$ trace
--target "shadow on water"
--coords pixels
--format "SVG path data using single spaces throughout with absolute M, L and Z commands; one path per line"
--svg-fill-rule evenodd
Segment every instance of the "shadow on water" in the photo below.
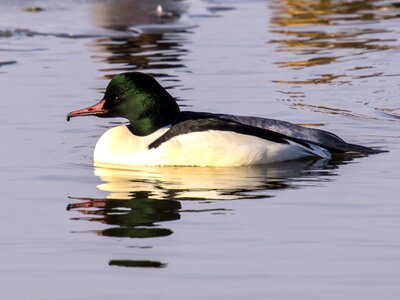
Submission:
M 102 182 L 97 188 L 107 193 L 107 197 L 103 199 L 95 199 L 82 197 L 70 198 L 75 201 L 68 205 L 67 209 L 79 212 L 80 216 L 72 218 L 72 220 L 95 222 L 110 225 L 105 229 L 91 231 L 100 236 L 135 239 L 158 238 L 169 236 L 174 232 L 166 227 L 166 222 L 179 220 L 183 213 L 199 213 L 206 212 L 224 214 L 230 210 L 225 208 L 207 209 L 182 209 L 182 201 L 191 201 L 207 202 L 220 200 L 219 204 L 223 207 L 224 200 L 255 199 L 273 197 L 279 191 L 289 189 L 296 189 L 308 186 L 318 186 L 333 179 L 339 166 L 351 162 L 352 158 L 341 157 L 333 160 L 308 160 L 288 162 L 261 166 L 226 168 L 166 167 L 140 167 L 128 170 L 102 167 L 95 167 L 94 172 Z M 109 262 L 110 265 L 130 267 L 164 267 L 168 264 L 159 261 L 121 260 L 116 259 Z

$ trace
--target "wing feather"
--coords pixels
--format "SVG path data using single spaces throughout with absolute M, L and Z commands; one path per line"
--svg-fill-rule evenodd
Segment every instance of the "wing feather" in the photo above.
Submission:
M 214 114 L 210 113 L 185 111 L 180 113 L 176 120 L 174 120 L 171 128 L 163 135 L 149 145 L 149 148 L 156 148 L 163 143 L 178 135 L 199 131 L 213 130 L 232 131 L 243 134 L 252 135 L 264 139 L 278 143 L 296 143 L 309 150 L 322 154 L 326 153 L 320 150 L 320 147 L 334 153 L 355 152 L 365 154 L 381 153 L 385 151 L 348 143 L 336 135 L 327 131 L 300 126 L 289 122 L 272 119 L 224 114 Z

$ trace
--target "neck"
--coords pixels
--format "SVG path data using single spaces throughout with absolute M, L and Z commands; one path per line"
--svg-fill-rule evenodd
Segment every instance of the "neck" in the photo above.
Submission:
M 131 133 L 137 136 L 146 136 L 152 133 L 165 126 L 169 125 L 169 123 L 163 123 L 155 124 L 150 118 L 146 118 L 139 121 L 135 121 L 134 125 L 132 123 L 128 125 L 127 126 Z
M 134 135 L 141 136 L 145 136 L 150 134 L 165 126 L 171 125 L 172 122 L 180 112 L 179 108 L 175 101 L 173 101 L 173 105 L 160 106 L 156 108 L 155 107 L 138 116 L 134 119 L 130 119 L 130 124 L 126 126 Z

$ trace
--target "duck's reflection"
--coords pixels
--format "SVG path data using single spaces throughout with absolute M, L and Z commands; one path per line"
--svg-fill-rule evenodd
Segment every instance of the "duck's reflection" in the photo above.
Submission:
M 214 211 L 205 209 L 203 204 L 199 210 L 182 211 L 181 200 L 192 200 L 206 201 L 266 198 L 274 196 L 278 190 L 290 189 L 318 185 L 330 180 L 335 175 L 338 165 L 346 163 L 349 159 L 340 158 L 335 160 L 304 160 L 261 166 L 226 168 L 156 167 L 142 167 L 127 170 L 107 167 L 95 167 L 95 175 L 99 177 L 103 183 L 97 187 L 101 190 L 107 192 L 107 197 L 103 199 L 76 198 L 68 207 L 83 215 L 73 219 L 97 222 L 107 224 L 112 227 L 95 231 L 97 235 L 121 238 L 156 238 L 170 236 L 173 232 L 170 228 L 165 227 L 168 221 L 179 220 L 182 213 L 189 213 L 195 211 Z M 159 261 L 137 260 L 111 260 L 109 265 L 132 267 L 166 267 L 165 263 Z M 224 208 L 214 209 L 220 213 L 224 213 Z
M 178 211 L 181 207 L 180 203 L 174 200 L 156 201 L 148 198 L 148 192 L 135 192 L 132 197 L 135 201 L 118 200 L 108 201 L 105 199 L 79 199 L 88 201 L 81 203 L 69 204 L 69 209 L 77 209 L 87 217 L 83 218 L 76 218 L 81 220 L 84 219 L 90 221 L 94 221 L 111 225 L 117 225 L 117 227 L 113 227 L 100 231 L 96 231 L 97 235 L 106 236 L 138 238 L 145 238 L 152 237 L 167 236 L 171 234 L 172 230 L 155 227 L 155 223 L 176 220 L 180 218 Z
M 330 171 L 327 165 L 334 166 L 331 162 L 324 160 L 300 160 L 260 166 L 230 167 L 216 168 L 186 167 L 139 167 L 131 169 L 113 168 L 105 165 L 95 167 L 95 174 L 104 182 L 97 187 L 101 190 L 108 192 L 108 199 L 129 199 L 136 198 L 137 191 L 147 191 L 149 198 L 158 199 L 195 200 L 233 200 L 265 197 L 270 196 L 273 190 L 297 187 L 298 179 L 311 177 L 329 175 Z
M 176 220 L 180 219 L 180 213 L 181 205 L 179 201 L 173 200 L 169 200 L 159 201 L 151 198 L 149 191 L 132 191 L 130 199 L 99 199 L 77 198 L 73 200 L 80 200 L 84 202 L 73 203 L 67 206 L 68 210 L 73 209 L 81 213 L 82 217 L 71 218 L 74 220 L 83 220 L 97 222 L 112 225 L 109 228 L 95 231 L 96 235 L 118 238 L 135 238 L 142 239 L 147 238 L 164 237 L 172 234 L 172 229 L 160 227 L 158 224 L 163 222 Z M 146 267 L 161 268 L 167 265 L 159 261 L 143 260 L 120 260 L 116 259 L 110 261 L 108 265 L 131 267 Z

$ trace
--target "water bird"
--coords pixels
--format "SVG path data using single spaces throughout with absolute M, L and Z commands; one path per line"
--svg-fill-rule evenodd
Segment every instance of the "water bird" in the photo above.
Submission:
M 107 86 L 104 96 L 101 101 L 90 107 L 70 112 L 67 116 L 68 121 L 74 117 L 91 115 L 104 118 L 121 117 L 129 120 L 129 124 L 114 127 L 106 131 L 97 142 L 94 152 L 94 165 L 109 165 L 126 167 L 142 165 L 157 166 L 231 166 L 253 165 L 300 159 L 307 157 L 329 159 L 333 154 L 352 152 L 363 154 L 379 153 L 384 151 L 346 142 L 335 134 L 323 130 L 310 128 L 279 120 L 256 117 L 204 112 L 181 111 L 175 99 L 150 75 L 139 72 L 128 72 L 114 76 Z

